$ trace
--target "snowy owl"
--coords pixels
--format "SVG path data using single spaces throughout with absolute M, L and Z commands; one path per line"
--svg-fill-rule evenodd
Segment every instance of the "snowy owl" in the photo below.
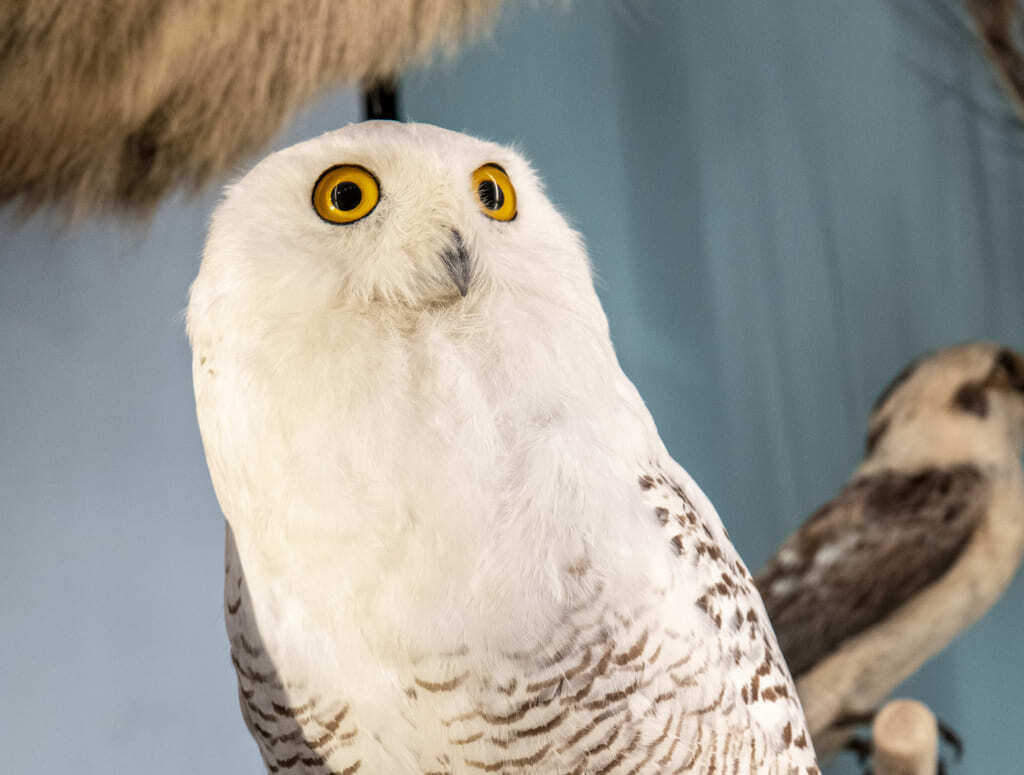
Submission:
M 366 121 L 272 154 L 229 189 L 215 213 L 188 310 L 198 417 L 211 476 L 228 525 L 226 615 L 243 714 L 270 772 L 427 774 L 532 773 L 547 775 L 683 772 L 818 772 L 799 702 L 753 582 L 706 496 L 665 450 L 645 405 L 617 362 L 581 240 L 550 203 L 528 164 L 512 149 L 427 125 Z

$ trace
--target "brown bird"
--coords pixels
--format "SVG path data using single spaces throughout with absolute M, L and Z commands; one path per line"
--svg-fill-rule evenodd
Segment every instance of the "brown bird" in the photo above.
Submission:
M 869 416 L 864 458 L 835 498 L 821 507 L 787 540 L 755 579 L 801 695 L 812 734 L 821 750 L 831 748 L 818 737 L 830 727 L 870 715 L 894 688 L 987 610 L 1010 582 L 1024 551 L 1024 477 L 1019 459 L 1024 442 L 1024 357 L 993 343 L 971 342 L 924 355 L 907 366 L 878 397 Z

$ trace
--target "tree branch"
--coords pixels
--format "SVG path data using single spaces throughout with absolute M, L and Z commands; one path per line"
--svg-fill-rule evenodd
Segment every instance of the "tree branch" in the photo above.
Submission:
M 934 775 L 937 769 L 938 757 L 938 728 L 935 716 L 924 704 L 913 700 L 897 699 L 886 704 L 877 715 L 872 725 L 873 754 L 875 775 Z

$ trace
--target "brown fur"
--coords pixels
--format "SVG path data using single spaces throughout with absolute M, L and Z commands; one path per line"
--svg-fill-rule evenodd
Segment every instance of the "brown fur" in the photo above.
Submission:
M 371 82 L 388 77 L 412 61 L 424 58 L 437 47 L 449 50 L 493 17 L 502 0 L 112 0 L 72 3 L 55 0 L 13 0 L 0 4 L 0 203 L 18 199 L 30 208 L 42 203 L 57 203 L 71 216 L 118 209 L 145 211 L 175 187 L 197 188 L 264 146 L 298 108 L 324 88 L 346 82 Z

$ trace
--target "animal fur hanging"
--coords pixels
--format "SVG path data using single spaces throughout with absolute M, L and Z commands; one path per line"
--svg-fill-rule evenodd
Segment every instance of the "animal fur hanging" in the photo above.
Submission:
M 450 50 L 494 18 L 502 0 L 112 0 L 72 3 L 53 0 L 0 3 L 0 203 L 18 199 L 30 207 L 49 202 L 64 206 L 73 216 L 113 210 L 147 211 L 174 187 L 197 188 L 261 148 L 302 105 L 326 88 L 346 82 L 371 82 L 388 77 L 438 48 Z

